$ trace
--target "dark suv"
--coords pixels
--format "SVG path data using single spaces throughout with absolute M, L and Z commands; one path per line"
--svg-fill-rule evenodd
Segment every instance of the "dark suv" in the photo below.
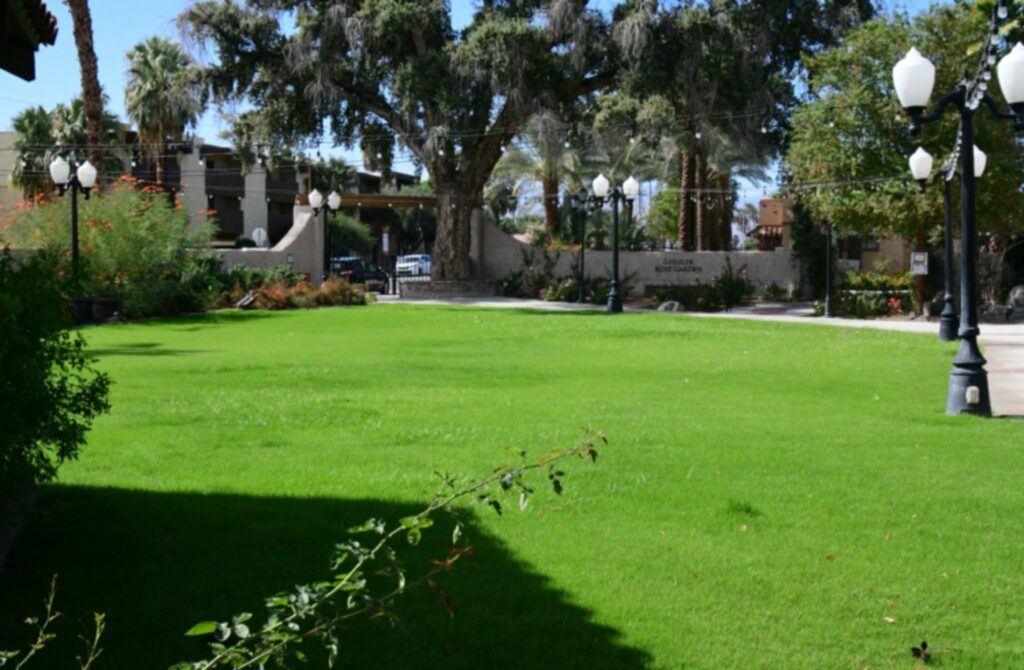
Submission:
M 366 284 L 369 290 L 381 293 L 386 293 L 388 288 L 390 278 L 387 272 L 374 264 L 368 263 L 361 257 L 336 257 L 331 259 L 331 275 L 340 277 L 353 284 Z

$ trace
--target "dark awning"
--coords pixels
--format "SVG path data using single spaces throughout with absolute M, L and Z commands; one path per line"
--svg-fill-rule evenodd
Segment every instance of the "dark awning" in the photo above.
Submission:
M 35 53 L 41 44 L 54 45 L 58 30 L 56 19 L 49 11 L 42 0 L 0 0 L 0 45 L 0 68 L 28 81 L 35 80 Z

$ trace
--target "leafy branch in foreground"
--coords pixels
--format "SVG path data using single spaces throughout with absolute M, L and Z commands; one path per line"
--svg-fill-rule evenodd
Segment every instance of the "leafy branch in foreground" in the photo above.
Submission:
M 257 630 L 250 627 L 251 613 L 239 613 L 227 621 L 203 621 L 193 626 L 185 635 L 209 638 L 211 655 L 205 660 L 175 664 L 171 670 L 207 670 L 215 668 L 243 668 L 287 667 L 289 660 L 306 661 L 306 656 L 297 647 L 303 640 L 320 639 L 328 652 L 328 663 L 333 667 L 340 645 L 338 631 L 341 624 L 357 617 L 379 618 L 394 623 L 399 619 L 394 610 L 395 599 L 416 586 L 425 586 L 437 594 L 450 615 L 454 615 L 454 604 L 435 579 L 442 573 L 450 573 L 457 562 L 465 557 L 475 558 L 474 549 L 464 541 L 459 503 L 469 501 L 492 508 L 499 516 L 503 510 L 502 500 L 515 495 L 520 509 L 525 509 L 534 490 L 527 482 L 527 476 L 543 470 L 556 494 L 562 494 L 565 472 L 558 468 L 560 462 L 573 458 L 597 460 L 596 443 L 608 444 L 604 434 L 587 431 L 584 440 L 570 448 L 548 452 L 532 460 L 524 450 L 517 453 L 518 464 L 495 469 L 485 478 L 464 480 L 438 472 L 444 487 L 420 513 L 402 518 L 391 527 L 383 520 L 371 518 L 364 523 L 349 529 L 350 536 L 369 534 L 374 540 L 365 543 L 352 537 L 337 545 L 331 566 L 334 575 L 328 580 L 299 586 L 266 599 L 267 619 Z M 444 511 L 456 520 L 446 556 L 430 561 L 429 568 L 411 580 L 392 543 L 402 537 L 411 545 L 419 545 L 424 531 L 434 526 L 434 515 Z
M 57 586 L 57 575 L 53 575 L 48 596 L 44 600 L 44 613 L 42 617 L 31 617 L 24 620 L 27 625 L 35 627 L 36 631 L 35 638 L 26 649 L 23 656 L 21 651 L 0 651 L 0 668 L 20 656 L 20 660 L 13 666 L 15 670 L 20 670 L 24 667 L 57 636 L 52 630 L 53 624 L 61 617 L 61 613 L 54 609 Z M 102 651 L 99 645 L 105 626 L 105 615 L 96 613 L 93 634 L 89 637 L 79 636 L 85 645 L 85 655 L 77 657 L 80 670 L 89 670 Z

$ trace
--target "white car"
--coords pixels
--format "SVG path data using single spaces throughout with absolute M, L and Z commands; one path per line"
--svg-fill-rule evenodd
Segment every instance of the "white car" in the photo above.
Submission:
M 427 254 L 417 254 L 413 255 L 402 256 L 396 259 L 396 274 L 399 276 L 422 276 L 429 275 L 431 271 L 431 257 Z

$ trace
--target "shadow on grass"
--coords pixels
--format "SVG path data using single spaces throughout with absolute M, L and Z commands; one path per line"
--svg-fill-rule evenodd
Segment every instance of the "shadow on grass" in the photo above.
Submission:
M 153 357 L 178 356 L 205 353 L 204 351 L 198 350 L 172 349 L 166 348 L 159 342 L 141 342 L 139 343 L 130 343 L 112 347 L 90 348 L 86 350 L 88 355 L 95 358 L 102 358 L 116 356 L 146 356 Z
M 204 645 L 181 634 L 195 622 L 207 619 L 223 620 L 242 610 L 256 613 L 254 624 L 263 621 L 262 597 L 325 576 L 332 549 L 347 528 L 372 516 L 392 521 L 417 511 L 419 507 L 371 500 L 304 499 L 149 492 L 53 485 L 42 492 L 37 509 L 13 550 L 0 583 L 0 649 L 25 644 L 29 631 L 21 620 L 38 614 L 51 574 L 59 573 L 57 604 L 63 616 L 59 640 L 39 658 L 39 667 L 71 667 L 81 647 L 76 638 L 93 611 L 106 612 L 108 624 L 100 666 L 105 670 L 168 667 L 172 662 L 202 658 Z M 501 542 L 470 522 L 466 534 L 479 557 L 478 563 L 461 560 L 454 573 L 439 580 L 453 598 L 456 615 L 450 618 L 435 593 L 418 589 L 400 600 L 397 610 L 402 620 L 395 629 L 372 621 L 357 621 L 343 634 L 342 667 L 393 668 L 645 668 L 650 659 L 643 652 L 621 645 L 616 630 L 593 622 L 589 611 L 573 604 L 549 580 L 515 558 Z M 442 518 L 418 548 L 398 547 L 413 574 L 431 558 L 444 556 L 451 524 Z M 304 650 L 312 656 L 308 667 L 325 667 L 315 642 Z
M 132 322 L 133 325 L 142 326 L 155 326 L 163 328 L 170 326 L 172 330 L 183 332 L 195 332 L 224 326 L 271 318 L 276 314 L 280 314 L 285 312 L 272 312 L 264 310 L 247 310 L 228 309 L 210 312 L 171 317 L 144 320 Z

